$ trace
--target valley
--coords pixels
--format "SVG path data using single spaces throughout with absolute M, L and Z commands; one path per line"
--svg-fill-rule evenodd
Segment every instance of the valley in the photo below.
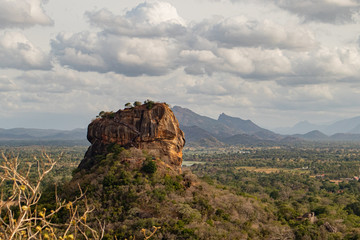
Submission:
M 175 234 L 178 239 L 204 239 L 206 235 L 202 235 L 201 231 L 209 231 L 218 236 L 210 230 L 214 225 L 221 229 L 224 224 L 240 224 L 244 236 L 260 239 L 273 236 L 265 231 L 269 226 L 281 236 L 297 239 L 306 239 L 314 235 L 318 239 L 355 239 L 360 235 L 359 231 L 360 213 L 357 209 L 360 192 L 360 184 L 353 176 L 359 176 L 360 158 L 359 145 L 334 144 L 330 146 L 318 143 L 299 147 L 247 147 L 243 146 L 214 149 L 194 148 L 186 148 L 184 152 L 184 163 L 192 161 L 191 166 L 183 166 L 184 175 L 180 179 L 188 178 L 191 174 L 195 174 L 192 178 L 196 185 L 205 187 L 208 194 L 220 199 L 223 194 L 214 189 L 221 189 L 234 197 L 224 201 L 239 201 L 234 199 L 238 196 L 247 201 L 252 201 L 250 208 L 256 207 L 255 212 L 264 214 L 248 220 L 252 224 L 263 222 L 260 229 L 248 227 L 235 220 L 235 215 L 229 211 L 230 202 L 223 206 L 223 211 L 216 201 L 207 203 L 210 209 L 205 211 L 193 202 L 181 202 L 179 197 L 187 194 L 182 182 L 175 178 L 168 183 L 181 185 L 168 185 L 164 188 L 157 187 L 151 190 L 156 198 L 141 207 L 142 211 L 154 211 L 153 207 L 160 202 L 162 207 L 158 206 L 156 211 L 175 217 L 167 204 L 174 201 L 184 205 L 196 215 L 177 215 L 178 220 L 171 226 L 165 224 L 164 220 L 141 214 L 131 218 L 131 227 L 120 231 L 118 236 L 126 237 L 126 231 L 141 238 L 141 228 L 151 230 L 151 224 L 161 227 L 152 239 L 160 239 L 167 235 Z M 46 192 L 55 182 L 60 189 L 72 178 L 74 170 L 77 166 L 85 153 L 86 147 L 54 147 L 33 146 L 29 147 L 2 147 L 1 151 L 7 154 L 17 153 L 25 164 L 34 161 L 33 156 L 40 156 L 43 150 L 54 158 L 58 159 L 56 166 L 51 175 L 44 181 L 43 188 Z M 316 220 L 312 223 L 301 216 L 311 212 L 315 213 Z M 139 203 L 135 194 L 133 202 L 124 213 L 130 213 Z M 145 174 L 144 177 L 155 184 L 161 184 L 161 176 L 148 178 Z M 124 222 L 127 217 L 122 220 L 111 217 L 112 221 Z M 239 211 L 247 211 L 242 206 Z M 176 201 L 174 194 L 179 194 Z M 206 195 L 202 196 L 203 200 L 207 199 Z M 206 225 L 200 227 L 200 222 Z M 91 189 L 89 195 L 93 194 Z

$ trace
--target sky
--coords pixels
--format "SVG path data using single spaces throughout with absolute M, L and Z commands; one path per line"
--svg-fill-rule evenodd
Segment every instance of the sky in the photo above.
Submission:
M 313 123 L 327 123 L 342 119 L 359 116 L 360 88 L 360 0 L 165 0 L 161 1 L 113 0 L 0 0 L 0 128 L 12 128 L 19 127 L 65 129 L 85 128 L 100 111 L 116 111 L 124 107 L 125 103 L 149 99 L 188 108 L 199 114 L 215 118 L 221 113 L 250 120 L 267 129 L 290 126 L 306 119 Z

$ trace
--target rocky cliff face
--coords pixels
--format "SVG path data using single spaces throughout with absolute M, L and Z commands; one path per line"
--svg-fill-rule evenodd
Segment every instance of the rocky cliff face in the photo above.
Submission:
M 163 103 L 156 103 L 151 106 L 145 104 L 140 106 L 117 111 L 116 113 L 106 113 L 89 124 L 88 129 L 87 137 L 91 145 L 87 151 L 85 157 L 79 165 L 79 169 L 89 169 L 96 164 L 96 155 L 107 155 L 109 146 L 116 144 L 127 149 L 134 148 L 147 151 L 147 153 L 161 160 L 165 163 L 175 168 L 180 168 L 182 163 L 182 152 L 185 142 L 184 133 L 180 130 L 178 121 L 169 107 Z

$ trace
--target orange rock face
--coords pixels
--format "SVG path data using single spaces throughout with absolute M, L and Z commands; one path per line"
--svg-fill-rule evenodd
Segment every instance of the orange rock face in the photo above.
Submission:
M 155 103 L 151 109 L 148 109 L 146 105 L 137 106 L 137 107 L 120 110 L 112 115 L 97 119 L 89 124 L 87 137 L 91 145 L 88 150 L 83 161 L 79 165 L 79 169 L 90 169 L 96 162 L 95 155 L 107 154 L 107 147 L 111 144 L 116 144 L 128 149 L 135 148 L 147 151 L 151 155 L 160 159 L 168 165 L 176 167 L 181 167 L 182 161 L 182 150 L 185 144 L 184 134 L 179 127 L 179 123 L 170 108 L 165 103 Z

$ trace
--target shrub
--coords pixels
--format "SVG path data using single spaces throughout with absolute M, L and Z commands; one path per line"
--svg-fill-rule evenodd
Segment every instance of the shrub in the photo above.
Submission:
M 154 174 L 157 170 L 157 166 L 155 162 L 152 160 L 146 160 L 143 164 L 142 168 L 141 170 L 146 173 L 150 174 Z
M 155 103 L 154 101 L 147 99 L 148 100 L 144 101 L 144 103 L 146 106 L 148 110 L 152 109 Z
M 280 197 L 279 191 L 277 190 L 275 190 L 270 193 L 270 197 L 276 200 L 277 199 Z
M 181 183 L 182 179 L 181 176 L 176 176 L 176 178 L 171 177 L 170 175 L 166 175 L 164 178 L 164 184 L 166 188 L 167 191 L 175 191 L 179 190 L 184 189 L 184 187 Z
M 143 105 L 140 103 L 142 102 L 136 101 L 133 103 L 134 107 Z
M 189 223 L 193 221 L 200 221 L 202 216 L 201 217 L 201 213 L 196 209 L 190 208 L 192 207 L 187 204 L 180 204 L 176 207 L 178 208 L 178 213 L 181 215 L 182 221 L 186 222 L 184 223 Z
M 162 189 L 154 189 L 152 192 L 153 197 L 161 202 L 165 200 L 166 196 L 166 191 Z
M 105 227 L 100 223 L 100 229 L 96 230 L 89 226 L 86 220 L 89 215 L 94 209 L 89 207 L 86 201 L 84 201 L 81 214 L 77 204 L 81 199 L 85 198 L 85 194 L 80 189 L 80 196 L 76 197 L 74 201 L 60 201 L 54 190 L 54 202 L 50 203 L 51 200 L 49 196 L 44 196 L 46 203 L 40 206 L 40 200 L 42 199 L 41 186 L 45 178 L 52 170 L 57 162 L 44 153 L 41 159 L 37 160 L 37 163 L 29 166 L 28 170 L 24 172 L 20 170 L 21 161 L 17 157 L 9 158 L 2 154 L 2 158 L 0 161 L 0 189 L 2 190 L 8 182 L 12 182 L 12 189 L 9 196 L 0 195 L 0 239 L 50 239 L 54 239 L 56 235 L 60 239 L 95 239 L 102 239 Z M 63 223 L 56 222 L 64 216 L 66 216 L 67 221 Z M 34 172 L 34 177 L 30 175 Z M 7 206 L 12 205 L 12 207 Z
M 349 204 L 343 209 L 345 210 L 350 214 L 354 214 L 358 216 L 360 216 L 360 202 L 355 202 L 350 204 Z
M 109 119 L 113 119 L 115 117 L 115 113 L 113 111 L 109 112 L 101 111 L 97 117 L 97 118 L 106 119 L 104 118 Z

